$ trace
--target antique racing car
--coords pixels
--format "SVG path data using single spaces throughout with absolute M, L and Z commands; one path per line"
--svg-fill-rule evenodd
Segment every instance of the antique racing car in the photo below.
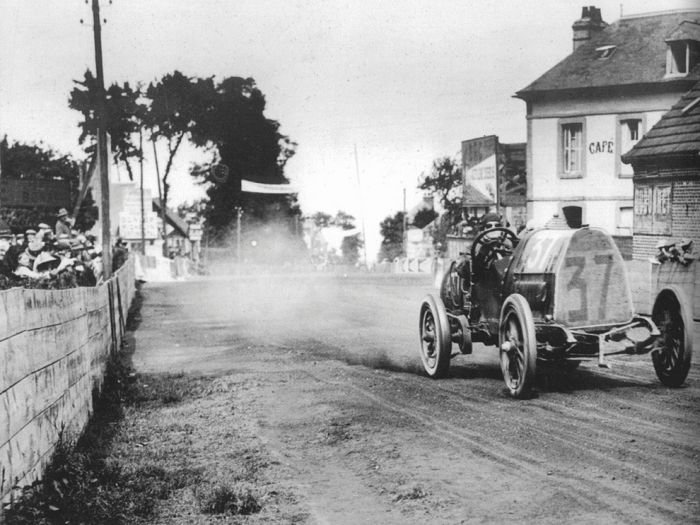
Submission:
M 607 356 L 619 354 L 641 354 L 651 352 L 656 374 L 663 384 L 676 388 L 683 383 L 689 371 L 692 349 L 691 318 L 687 306 L 674 288 L 661 290 L 657 296 L 650 317 L 635 314 L 624 262 L 613 239 L 603 230 L 588 227 L 578 228 L 535 229 L 520 238 L 507 228 L 496 227 L 478 234 L 471 246 L 469 254 L 451 262 L 441 281 L 439 297 L 428 295 L 420 306 L 420 355 L 425 370 L 430 377 L 445 377 L 454 355 L 471 354 L 474 341 L 497 346 L 502 373 L 510 395 L 516 398 L 528 398 L 531 394 L 538 363 L 552 363 L 573 369 L 584 360 L 597 360 L 599 366 L 608 367 Z M 453 354 L 453 343 L 460 351 Z

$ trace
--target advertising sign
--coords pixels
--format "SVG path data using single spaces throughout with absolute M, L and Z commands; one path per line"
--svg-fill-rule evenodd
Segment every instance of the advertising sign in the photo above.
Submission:
M 195 224 L 190 224 L 188 234 L 189 240 L 193 242 L 200 241 L 203 233 L 201 225 Z
M 119 219 L 119 234 L 123 239 L 134 240 L 141 240 L 141 193 L 139 187 L 135 185 L 121 187 L 121 205 L 118 217 Z M 151 240 L 159 237 L 159 219 L 156 213 L 152 211 L 151 196 L 149 189 L 144 189 L 144 219 L 145 239 Z
M 497 137 L 492 135 L 474 139 L 468 140 L 462 142 L 462 160 L 463 180 L 464 186 L 469 185 L 475 188 L 481 193 L 492 200 L 495 206 L 497 199 L 497 189 L 498 185 L 497 174 L 497 146 L 498 142 Z
M 141 240 L 141 226 L 140 213 L 136 214 L 125 212 L 119 212 L 119 233 L 120 237 L 126 240 Z M 149 211 L 144 213 L 144 219 L 145 239 L 150 240 L 158 238 L 158 226 L 159 220 L 155 212 Z

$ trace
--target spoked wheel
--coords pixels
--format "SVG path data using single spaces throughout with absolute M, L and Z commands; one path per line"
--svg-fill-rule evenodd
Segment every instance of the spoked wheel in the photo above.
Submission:
M 680 292 L 672 288 L 668 288 L 661 291 L 657 297 L 652 312 L 652 318 L 661 333 L 659 344 L 652 354 L 652 359 L 657 376 L 664 385 L 671 387 L 680 387 L 684 382 L 690 369 L 692 350 L 692 335 L 691 331 L 692 321 L 687 304 Z
M 511 396 L 518 399 L 525 399 L 530 397 L 535 378 L 537 352 L 534 322 L 531 310 L 525 298 L 518 294 L 512 294 L 507 298 L 502 307 L 499 328 L 499 342 L 501 367 L 505 383 Z
M 450 327 L 445 308 L 441 300 L 435 298 L 429 294 L 422 302 L 420 310 L 420 355 L 425 370 L 430 377 L 437 378 L 445 377 L 449 370 L 452 343 Z

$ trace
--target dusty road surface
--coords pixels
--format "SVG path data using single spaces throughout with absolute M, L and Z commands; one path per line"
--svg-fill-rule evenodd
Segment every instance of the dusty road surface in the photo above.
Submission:
M 422 375 L 417 348 L 419 299 L 432 288 L 426 276 L 278 276 L 242 276 L 144 287 L 143 323 L 136 332 L 134 363 L 140 374 L 149 375 L 184 372 L 185 377 L 202 377 L 197 399 L 166 405 L 168 424 L 152 429 L 159 415 L 132 415 L 127 423 L 135 441 L 171 446 L 169 460 L 202 467 L 205 478 L 247 480 L 260 495 L 263 510 L 246 517 L 208 517 L 193 509 L 191 488 L 183 489 L 161 505 L 162 523 L 260 522 L 340 524 L 479 523 L 700 523 L 700 373 L 695 363 L 684 388 L 672 390 L 657 382 L 649 356 L 614 361 L 612 370 L 600 370 L 593 364 L 583 364 L 575 373 L 540 373 L 535 398 L 520 402 L 507 397 L 494 349 L 477 345 L 474 355 L 454 359 L 449 378 L 436 381 Z

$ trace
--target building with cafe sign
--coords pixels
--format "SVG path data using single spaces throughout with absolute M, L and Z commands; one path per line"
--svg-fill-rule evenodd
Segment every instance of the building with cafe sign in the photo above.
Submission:
M 584 6 L 581 18 L 573 24 L 573 52 L 515 96 L 526 102 L 527 124 L 527 209 L 529 218 L 547 217 L 557 213 L 569 217 L 579 215 L 581 222 L 603 228 L 614 235 L 625 255 L 631 256 L 633 218 L 633 169 L 621 159 L 700 77 L 700 35 L 698 31 L 700 9 L 664 12 L 626 16 L 611 24 L 605 22 L 599 9 Z M 664 197 L 660 194 L 656 202 L 663 207 Z

